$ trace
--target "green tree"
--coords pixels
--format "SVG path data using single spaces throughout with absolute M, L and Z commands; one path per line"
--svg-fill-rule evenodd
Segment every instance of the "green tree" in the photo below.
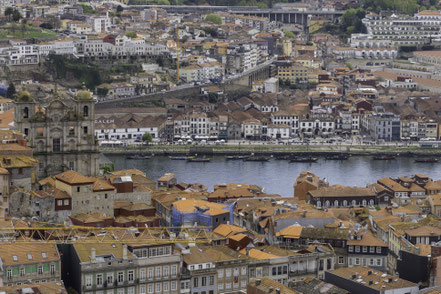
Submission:
M 125 35 L 130 38 L 136 38 L 137 36 L 138 35 L 134 32 L 127 32 Z
M 153 141 L 153 137 L 151 133 L 147 132 L 145 132 L 142 137 L 142 141 L 147 144 L 147 145 Z
M 286 37 L 292 39 L 296 39 L 296 37 L 294 33 L 288 30 L 284 30 L 283 32 L 285 36 Z
M 350 8 L 343 13 L 341 20 L 341 25 L 342 29 L 346 34 L 357 33 L 361 33 L 365 32 L 365 28 L 362 22 L 362 20 L 365 16 L 365 14 L 364 10 L 359 8 L 357 9 Z
M 12 15 L 12 19 L 14 22 L 18 22 L 22 17 L 21 13 L 19 12 L 21 11 L 15 10 L 14 10 Z
M 14 84 L 11 82 L 8 87 L 7 89 L 6 96 L 8 98 L 13 98 L 16 93 L 16 90 Z
M 217 103 L 218 99 L 218 94 L 213 92 L 209 92 L 208 99 L 209 97 L 209 102 L 212 103 Z
M 106 174 L 114 171 L 115 169 L 114 170 L 114 165 L 113 163 L 111 164 L 105 165 L 101 167 L 101 169 L 103 172 L 103 174 Z
M 265 9 L 266 8 L 268 8 L 268 5 L 264 2 L 258 2 L 257 5 L 257 7 Z
M 11 19 L 12 13 L 13 15 L 14 9 L 11 7 L 7 7 L 5 10 L 4 14 L 8 19 L 9 22 Z
M 97 95 L 102 96 L 102 97 L 107 95 L 109 91 L 110 90 L 106 87 L 102 87 L 104 88 L 97 88 Z
M 219 24 L 218 25 L 222 24 L 222 20 L 221 16 L 220 16 L 216 14 L 208 14 L 205 19 L 207 22 L 211 22 L 215 24 Z

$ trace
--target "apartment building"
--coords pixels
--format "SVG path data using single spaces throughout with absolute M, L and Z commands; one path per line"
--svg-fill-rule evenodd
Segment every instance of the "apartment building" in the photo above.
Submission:
M 62 262 L 64 266 L 63 273 L 63 279 L 67 287 L 71 287 L 79 293 L 106 293 L 110 292 L 120 294 L 136 294 L 138 285 L 138 274 L 136 261 L 137 257 L 129 251 L 127 245 L 102 243 L 98 244 L 79 244 L 58 245 L 59 249 L 62 254 Z
M 135 262 L 137 269 L 137 275 L 139 282 L 136 293 L 140 294 L 155 293 L 166 293 L 175 294 L 179 293 L 179 287 L 181 271 L 180 269 L 182 261 L 181 254 L 175 252 L 174 244 L 150 244 L 148 245 L 129 245 L 129 249 L 137 258 Z
M 0 276 L 0 287 L 18 285 L 60 281 L 61 277 L 61 269 L 60 256 L 56 246 L 49 244 L 35 244 L 4 244 L 0 245 L 0 270 L 2 274 Z

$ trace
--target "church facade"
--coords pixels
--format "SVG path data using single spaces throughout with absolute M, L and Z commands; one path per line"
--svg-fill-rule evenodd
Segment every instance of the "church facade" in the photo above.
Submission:
M 37 175 L 38 179 L 58 174 L 66 170 L 74 170 L 84 175 L 91 176 L 97 176 L 99 168 L 99 153 L 94 134 L 94 102 L 91 93 L 84 89 L 77 92 L 76 97 L 62 99 L 56 95 L 44 107 L 33 100 L 30 94 L 26 91 L 20 92 L 15 101 L 15 128 L 24 134 L 28 142 L 28 146 L 32 148 L 34 157 L 39 161 Z

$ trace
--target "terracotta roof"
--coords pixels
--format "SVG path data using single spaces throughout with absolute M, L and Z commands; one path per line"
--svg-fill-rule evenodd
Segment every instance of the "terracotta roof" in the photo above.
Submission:
M 296 294 L 301 293 L 284 285 L 278 282 L 266 277 L 265 277 L 261 279 L 259 285 L 257 285 L 256 281 L 252 282 L 250 282 L 250 286 L 254 287 L 260 290 L 259 292 L 262 293 L 270 293 L 271 289 L 274 291 L 279 288 L 280 294 Z
M 277 238 L 278 237 L 280 236 L 284 238 L 295 239 L 299 239 L 302 231 L 302 226 L 297 225 L 293 225 L 283 229 L 276 233 Z
M 63 283 L 58 281 L 56 282 L 48 282 L 36 284 L 27 284 L 8 286 L 0 287 L 0 293 L 9 294 L 13 294 L 22 293 L 20 294 L 28 293 L 51 294 L 63 294 L 67 293 Z M 30 289 L 34 292 L 26 292 Z
M 225 237 L 239 233 L 246 232 L 248 231 L 244 228 L 238 226 L 225 224 L 220 224 L 213 232 Z
M 71 170 L 68 170 L 64 172 L 55 176 L 56 179 L 68 184 L 72 185 L 85 184 L 90 184 L 94 183 L 94 179 L 92 178 L 87 177 L 75 171 Z
M 441 234 L 441 228 L 430 226 L 422 226 L 413 229 L 405 230 L 405 233 L 412 237 L 429 236 L 440 236 Z
M 0 258 L 2 262 L 3 266 L 28 264 L 29 263 L 43 263 L 53 261 L 59 261 L 60 259 L 56 246 L 52 244 L 45 244 L 29 243 L 23 244 L 18 243 L 14 244 L 0 244 Z
M 361 197 L 372 196 L 376 196 L 376 194 L 372 188 L 350 187 L 348 186 L 334 185 L 329 187 L 323 187 L 313 191 L 309 191 L 309 194 L 314 197 L 354 197 L 358 196 Z
M 247 249 L 242 249 L 239 253 L 246 254 L 251 258 L 254 259 L 261 260 L 277 258 L 281 257 L 276 255 L 267 253 L 257 249 L 251 248 L 253 249 L 249 249 L 248 254 L 247 253 Z
M 173 203 L 174 208 L 176 209 L 182 213 L 190 213 L 195 212 L 199 209 L 205 212 L 202 213 L 209 215 L 216 215 L 221 214 L 228 213 L 229 211 L 225 209 L 226 205 L 210 202 L 202 200 L 188 199 L 190 200 L 180 200 Z
M 354 240 L 348 240 L 347 245 L 362 246 L 372 246 L 387 247 L 388 245 L 374 236 L 370 231 L 365 232 L 367 233 L 362 234 L 362 239 L 360 240 L 352 239 Z
M 385 291 L 393 289 L 405 288 L 410 287 L 416 287 L 418 292 L 418 285 L 408 281 L 398 278 L 398 277 L 389 275 L 380 271 L 371 269 L 371 268 L 360 266 L 355 266 L 351 268 L 341 268 L 328 271 L 332 274 L 348 280 L 351 280 L 355 283 L 360 283 L 357 281 L 361 279 L 361 280 L 365 282 L 364 287 L 372 288 L 378 291 Z M 374 282 L 369 286 L 369 281 Z M 353 279 L 353 275 L 355 275 L 355 280 Z M 389 278 L 392 280 L 389 283 Z
M 94 180 L 93 186 L 93 190 L 94 192 L 105 191 L 111 191 L 115 190 L 115 187 L 109 183 L 106 179 L 100 178 L 92 178 L 90 179 Z
M 113 255 L 114 258 L 119 259 L 123 259 L 123 244 L 117 243 L 113 244 L 105 243 L 94 244 L 86 243 L 78 243 L 73 245 L 76 252 L 81 262 L 91 262 L 90 256 L 91 257 L 92 248 L 94 248 L 96 253 L 96 257 L 104 255 Z M 128 258 L 134 258 L 135 256 L 129 251 L 127 251 Z

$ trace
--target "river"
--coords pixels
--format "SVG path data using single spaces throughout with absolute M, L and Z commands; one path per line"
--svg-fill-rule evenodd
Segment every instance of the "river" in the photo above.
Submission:
M 164 156 L 156 156 L 150 159 L 128 159 L 120 155 L 106 155 L 115 165 L 115 170 L 133 168 L 141 170 L 151 179 L 155 181 L 166 172 L 173 172 L 179 182 L 194 183 L 198 182 L 208 186 L 209 190 L 213 190 L 213 185 L 223 183 L 235 183 L 256 184 L 264 188 L 266 193 L 275 193 L 284 196 L 293 196 L 293 185 L 300 172 L 306 170 L 312 171 L 317 175 L 328 180 L 331 185 L 338 184 L 352 186 L 366 186 L 383 177 L 390 177 L 409 176 L 419 173 L 423 173 L 434 179 L 441 179 L 441 163 L 414 163 L 415 158 L 403 157 L 398 157 L 394 160 L 384 161 L 372 160 L 371 156 L 355 156 L 343 161 L 326 160 L 322 157 L 315 163 L 291 163 L 287 161 L 273 159 L 267 162 L 248 162 L 232 160 L 227 160 L 222 156 L 215 156 L 211 162 L 205 163 L 189 162 L 178 160 L 172 160 Z

